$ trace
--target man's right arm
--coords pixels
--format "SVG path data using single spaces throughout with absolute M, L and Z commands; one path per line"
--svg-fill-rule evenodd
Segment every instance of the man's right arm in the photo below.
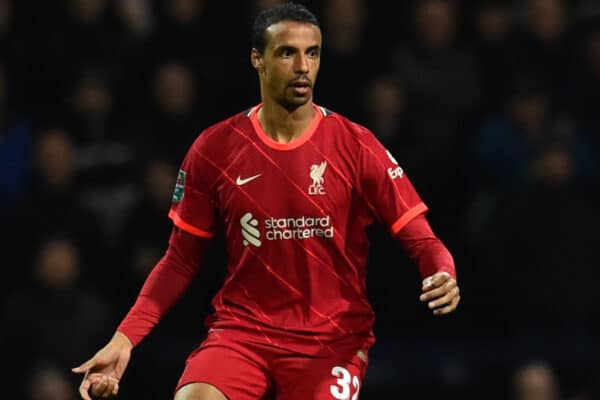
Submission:
M 90 359 L 72 370 L 73 372 L 85 374 L 79 389 L 81 397 L 85 400 L 91 400 L 90 394 L 95 397 L 106 398 L 117 395 L 119 388 L 119 382 L 128 364 L 132 348 L 142 340 L 167 312 L 185 291 L 198 271 L 201 259 L 210 241 L 191 234 L 175 226 L 172 232 L 168 248 L 164 256 L 156 265 L 146 280 L 136 302 L 122 322 L 110 342 L 100 350 Z
M 210 240 L 193 235 L 175 226 L 170 237 L 169 246 L 164 256 L 157 264 L 147 278 L 134 305 L 116 330 L 127 336 L 134 346 L 140 342 L 169 310 L 183 294 L 199 270 L 201 258 L 205 253 Z

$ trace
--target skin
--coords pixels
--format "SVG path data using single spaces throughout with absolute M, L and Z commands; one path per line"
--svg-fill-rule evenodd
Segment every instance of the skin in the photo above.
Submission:
M 315 111 L 312 105 L 313 90 L 320 64 L 321 42 L 321 33 L 319 28 L 311 24 L 288 21 L 282 21 L 269 27 L 266 31 L 267 44 L 263 53 L 252 48 L 251 61 L 259 76 L 262 105 L 258 115 L 259 120 L 266 133 L 274 140 L 281 143 L 287 143 L 301 136 L 314 118 Z M 117 332 L 109 343 L 89 360 L 72 371 L 85 374 L 79 389 L 82 399 L 91 400 L 90 396 L 106 398 L 118 395 L 119 382 L 128 364 L 133 346 L 124 334 Z M 460 299 L 456 281 L 446 273 L 438 273 L 424 280 L 420 301 L 426 302 L 435 315 L 442 315 L 454 311 Z M 212 385 L 204 383 L 191 383 L 179 389 L 175 396 L 175 400 L 227 400 L 226 396 Z
M 321 42 L 321 33 L 319 28 L 311 24 L 288 21 L 283 21 L 267 27 L 266 34 L 267 44 L 263 53 L 256 49 L 251 50 L 251 63 L 257 71 L 259 77 L 262 106 L 258 114 L 258 119 L 265 132 L 274 140 L 281 143 L 287 143 L 301 136 L 314 118 L 315 111 L 312 105 L 313 90 L 320 64 Z M 176 393 L 175 400 L 227 400 L 223 393 L 211 385 L 204 383 L 192 383 L 183 387 Z
M 448 314 L 454 311 L 457 307 L 460 300 L 460 291 L 456 281 L 447 272 L 439 272 L 423 280 L 422 289 L 422 293 L 420 296 L 420 301 L 426 303 L 433 314 L 438 316 Z
M 320 64 L 321 42 L 321 33 L 319 28 L 312 24 L 289 21 L 282 21 L 267 28 L 266 33 L 267 44 L 263 53 L 254 48 L 251 53 L 251 63 L 257 71 L 259 77 L 261 96 L 263 104 L 258 114 L 258 118 L 265 132 L 274 140 L 281 143 L 287 143 L 301 136 L 314 118 L 315 111 L 312 105 L 313 91 Z M 306 85 L 299 88 L 295 85 Z
M 122 333 L 116 332 L 110 342 L 90 359 L 79 366 L 72 369 L 73 372 L 84 374 L 79 390 L 82 399 L 87 400 L 91 400 L 91 396 L 105 398 L 117 395 L 119 388 L 119 381 L 125 371 L 128 364 L 133 346 L 130 340 Z

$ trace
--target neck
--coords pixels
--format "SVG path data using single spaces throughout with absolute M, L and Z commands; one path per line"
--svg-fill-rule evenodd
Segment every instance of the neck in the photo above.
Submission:
M 315 110 L 311 101 L 293 109 L 287 109 L 281 105 L 274 101 L 268 101 L 264 98 L 262 106 L 259 110 L 257 117 L 265 133 L 274 140 L 281 143 L 287 143 L 301 136 L 306 130 L 314 118 Z

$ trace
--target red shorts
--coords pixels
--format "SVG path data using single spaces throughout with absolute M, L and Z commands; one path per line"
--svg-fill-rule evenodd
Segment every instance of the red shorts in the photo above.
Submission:
M 334 355 L 323 357 L 308 356 L 290 351 L 263 341 L 240 340 L 239 336 L 230 331 L 211 330 L 207 338 L 187 359 L 185 369 L 177 385 L 176 391 L 189 383 L 202 382 L 215 386 L 230 400 L 265 400 L 276 396 L 277 400 L 356 400 L 367 368 L 367 358 L 365 352 L 357 347 L 349 348 L 339 347 L 340 351 Z

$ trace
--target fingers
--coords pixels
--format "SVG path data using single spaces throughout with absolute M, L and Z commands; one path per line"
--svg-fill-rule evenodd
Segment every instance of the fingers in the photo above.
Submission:
M 89 379 L 91 383 L 90 390 L 91 395 L 95 397 L 104 398 L 108 398 L 117 395 L 119 386 L 117 378 L 102 374 L 91 374 Z
M 92 394 L 99 393 L 96 395 L 102 398 L 106 398 L 109 397 L 112 393 L 113 392 L 116 381 L 112 380 L 107 376 L 104 376 L 101 382 L 101 385 L 95 390 L 94 391 L 94 386 L 92 386 Z
M 89 389 L 91 385 L 91 381 L 88 377 L 88 373 L 86 373 L 79 388 L 79 392 L 82 399 L 87 400 L 92 400 L 88 392 Z
M 440 286 L 436 288 L 431 287 L 428 291 L 426 291 L 420 296 L 420 300 L 424 302 L 429 300 L 438 298 L 443 296 L 454 288 L 458 286 L 454 279 L 450 279 L 445 282 Z
M 447 281 L 452 279 L 449 273 L 445 272 L 440 272 L 435 274 L 424 279 L 422 283 L 422 290 L 425 292 L 431 290 L 440 286 Z
M 96 365 L 96 361 L 95 357 L 90 359 L 79 366 L 71 369 L 73 373 L 85 373 L 79 388 L 79 392 L 82 399 L 87 400 L 92 400 L 89 393 L 89 390 L 96 378 L 94 376 L 95 374 L 90 375 L 89 371 Z
M 455 310 L 460 300 L 460 291 L 455 280 L 447 273 L 443 272 L 427 278 L 423 281 L 423 292 L 420 297 L 421 302 L 427 302 L 429 309 L 433 310 L 433 315 L 442 315 L 447 314 Z
M 118 393 L 118 380 L 112 377 L 109 377 L 108 380 L 109 380 L 109 384 L 107 388 L 108 390 L 104 393 L 104 397 L 106 398 L 114 396 Z
M 106 398 L 117 395 L 119 387 L 118 379 L 104 374 L 94 373 L 88 374 L 84 377 L 81 386 L 80 384 L 79 392 L 83 400 L 92 400 L 91 396 L 95 397 Z
M 108 377 L 104 375 L 104 376 L 99 377 L 97 382 L 92 384 L 91 388 L 91 392 L 92 396 L 97 397 L 104 397 L 106 392 L 111 393 L 109 392 L 108 392 L 110 383 L 109 382 Z
M 458 304 L 460 301 L 460 296 L 457 295 L 457 296 L 453 298 L 450 304 L 442 308 L 435 309 L 433 312 L 436 315 L 444 315 L 453 312 L 456 308 Z
M 93 357 L 79 366 L 78 367 L 72 368 L 72 372 L 77 373 L 85 373 L 95 366 L 96 364 L 96 359 L 97 358 Z
M 448 292 L 444 295 L 428 303 L 428 307 L 433 310 L 434 310 L 434 314 L 437 314 L 438 309 L 452 303 L 455 298 L 459 296 L 459 287 L 454 287 Z

